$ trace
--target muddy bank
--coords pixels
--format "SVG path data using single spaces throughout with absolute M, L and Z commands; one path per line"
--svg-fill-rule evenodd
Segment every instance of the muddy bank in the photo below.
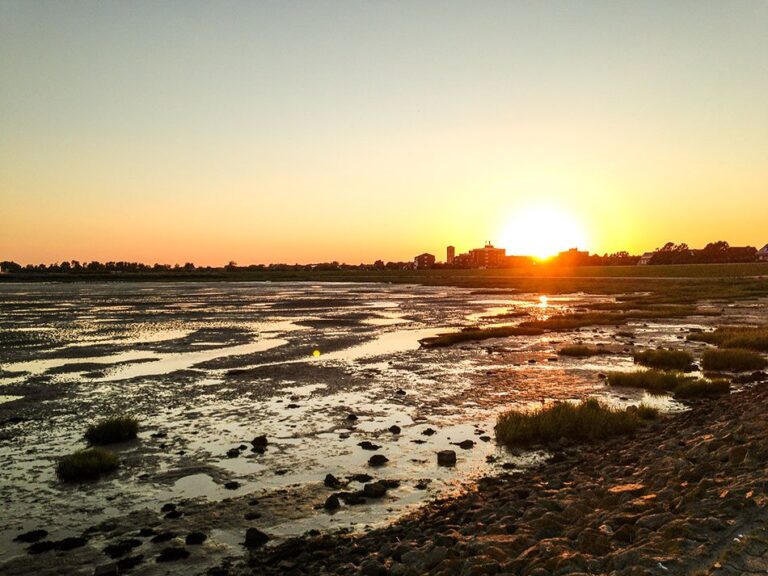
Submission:
M 560 446 L 546 465 L 527 471 L 484 479 L 469 494 L 432 503 L 419 512 L 388 527 L 357 536 L 343 534 L 308 536 L 253 552 L 249 563 L 228 571 L 234 574 L 370 574 L 374 575 L 461 574 L 527 574 L 544 576 L 558 574 L 728 574 L 763 573 L 768 569 L 768 480 L 764 466 L 768 455 L 768 380 L 749 390 L 715 401 L 696 404 L 691 411 L 667 417 L 656 426 L 635 436 L 584 447 Z

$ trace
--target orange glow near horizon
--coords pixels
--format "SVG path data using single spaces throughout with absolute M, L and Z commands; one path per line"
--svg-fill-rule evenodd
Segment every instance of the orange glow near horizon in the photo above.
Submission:
M 554 256 L 559 252 L 572 248 L 584 249 L 588 244 L 588 238 L 583 226 L 571 215 L 555 206 L 541 204 L 528 207 L 514 214 L 502 233 L 500 245 L 507 249 L 507 254 L 533 256 L 541 260 Z

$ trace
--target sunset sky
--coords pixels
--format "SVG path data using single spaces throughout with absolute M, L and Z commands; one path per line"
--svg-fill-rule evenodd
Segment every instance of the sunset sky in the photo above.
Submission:
M 427 250 L 443 258 L 447 243 L 463 251 L 490 240 L 514 252 L 574 245 L 595 252 L 652 250 L 669 240 L 700 246 L 712 239 L 761 246 L 768 241 L 768 1 L 463 1 L 96 2 L 0 0 L 0 259 L 24 263 L 69 260 L 133 260 L 206 264 L 283 262 L 405 260 Z

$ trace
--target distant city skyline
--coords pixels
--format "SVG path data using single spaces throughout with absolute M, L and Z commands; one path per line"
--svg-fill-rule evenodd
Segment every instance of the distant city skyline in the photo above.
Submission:
M 220 264 L 232 260 L 246 263 L 405 260 L 424 250 L 441 256 L 449 243 L 460 253 L 487 240 L 514 253 L 550 253 L 574 247 L 601 254 L 624 250 L 639 254 L 672 241 L 698 246 L 717 239 L 760 247 L 765 244 L 768 176 L 768 1 L 712 1 L 456 2 L 368 3 L 340 2 L 113 2 L 4 0 L 0 5 L 0 261 L 53 262 L 67 259 Z

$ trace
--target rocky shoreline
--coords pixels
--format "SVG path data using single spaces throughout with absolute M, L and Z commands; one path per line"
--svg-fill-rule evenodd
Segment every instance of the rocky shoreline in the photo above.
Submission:
M 390 526 L 363 534 L 309 534 L 275 546 L 254 549 L 247 564 L 220 568 L 220 574 L 354 574 L 390 576 L 430 574 L 457 575 L 513 574 L 518 575 L 605 574 L 626 576 L 652 574 L 738 575 L 768 571 L 768 471 L 768 381 L 717 400 L 694 402 L 690 411 L 664 418 L 659 423 L 632 436 L 578 447 L 561 442 L 545 465 L 526 471 L 484 479 L 465 495 L 437 501 Z

